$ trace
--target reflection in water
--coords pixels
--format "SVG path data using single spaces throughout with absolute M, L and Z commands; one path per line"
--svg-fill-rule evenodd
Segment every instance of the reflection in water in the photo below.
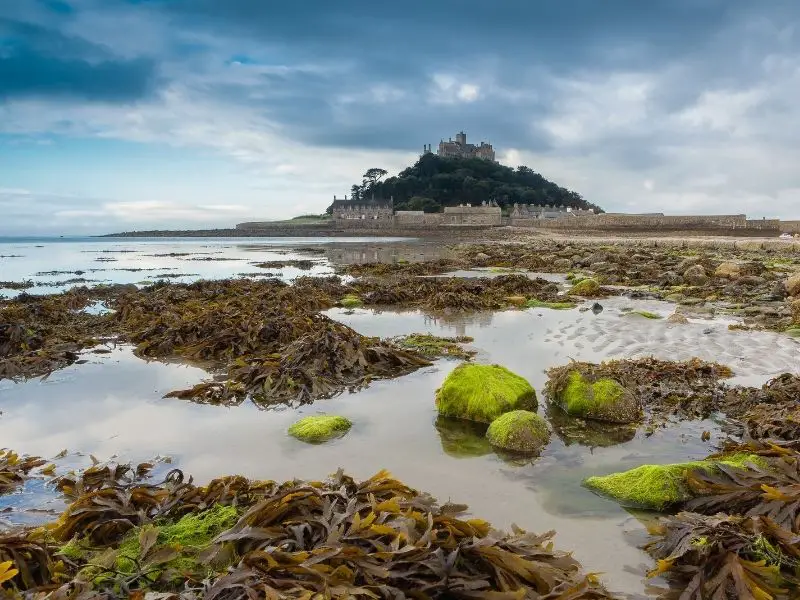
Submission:
M 548 403 L 546 410 L 546 414 L 554 433 L 568 446 L 575 444 L 590 447 L 608 447 L 627 442 L 633 439 L 636 434 L 637 429 L 636 425 L 604 423 L 597 421 L 583 419 L 571 416 L 555 405 Z
M 468 458 L 484 456 L 494 451 L 485 436 L 488 426 L 484 424 L 458 419 L 439 416 L 434 423 L 440 438 L 443 451 L 448 455 L 457 458 Z

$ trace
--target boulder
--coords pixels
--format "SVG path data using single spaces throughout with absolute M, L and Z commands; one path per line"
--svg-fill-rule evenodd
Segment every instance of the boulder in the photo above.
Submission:
M 490 256 L 482 252 L 480 252 L 475 255 L 475 260 L 480 261 L 484 261 L 489 260 Z
M 714 276 L 717 277 L 731 279 L 737 279 L 741 274 L 741 268 L 739 264 L 734 262 L 723 262 L 715 269 Z
M 561 386 L 555 386 L 554 393 L 554 400 L 568 415 L 594 420 L 618 423 L 627 423 L 634 422 L 640 419 L 642 415 L 642 409 L 636 398 L 618 382 L 609 378 L 602 378 L 590 383 L 579 371 L 571 371 L 566 380 Z
M 745 275 L 737 279 L 736 283 L 740 285 L 754 287 L 766 283 L 766 279 L 760 276 L 754 275 Z
M 626 471 L 607 475 L 590 477 L 583 481 L 583 485 L 594 492 L 611 498 L 626 507 L 661 511 L 676 504 L 689 500 L 693 497 L 687 485 L 687 473 L 691 470 L 698 469 L 710 472 L 716 470 L 718 464 L 746 469 L 748 464 L 764 465 L 764 460 L 754 454 L 738 453 L 722 459 L 713 461 L 709 460 L 663 465 L 645 465 Z
M 573 261 L 568 258 L 558 258 L 553 261 L 552 265 L 555 270 L 559 271 L 569 271 L 572 267 Z
M 704 285 L 709 281 L 705 269 L 702 265 L 697 264 L 690 267 L 684 271 L 683 276 L 685 283 L 696 286 L 700 286 Z
M 678 324 L 688 324 L 689 322 L 686 316 L 682 314 L 676 312 L 671 315 L 667 318 L 667 323 Z
M 663 273 L 659 279 L 659 284 L 662 286 L 677 286 L 683 284 L 683 279 L 680 275 L 673 271 L 668 271 Z
M 450 373 L 436 393 L 436 405 L 440 415 L 487 423 L 491 423 L 502 414 L 515 410 L 536 410 L 538 405 L 535 390 L 526 379 L 499 365 L 462 364 Z
M 786 280 L 784 284 L 786 291 L 790 296 L 795 296 L 800 295 L 800 273 L 795 273 Z
M 509 451 L 530 454 L 537 454 L 548 443 L 550 434 L 548 427 L 544 419 L 534 412 L 523 410 L 516 410 L 505 413 L 493 421 L 487 430 L 486 437 L 490 444 L 494 447 Z
M 331 415 L 316 415 L 303 418 L 291 425 L 288 430 L 288 434 L 304 442 L 312 443 L 321 443 L 344 435 L 350 430 L 352 423 L 346 417 Z
M 587 297 L 592 297 L 598 295 L 600 292 L 600 286 L 596 279 L 588 278 L 587 279 L 583 279 L 574 285 L 569 291 L 569 295 L 573 295 Z
M 792 324 L 800 324 L 800 299 L 795 299 L 790 302 L 789 307 L 791 312 L 792 320 Z
M 692 256 L 684 259 L 679 263 L 676 269 L 678 272 L 683 274 L 689 268 L 696 265 L 700 264 L 701 260 L 700 256 Z

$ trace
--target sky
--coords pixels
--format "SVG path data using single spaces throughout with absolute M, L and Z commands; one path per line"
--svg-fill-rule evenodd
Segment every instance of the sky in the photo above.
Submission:
M 0 0 L 0 234 L 91 234 L 134 229 L 229 227 L 240 221 L 280 219 L 324 210 L 335 195 L 344 196 L 367 168 L 382 167 L 395 174 L 415 161 L 424 145 L 466 130 L 468 141 L 492 143 L 502 164 L 527 166 L 611 212 L 664 212 L 668 214 L 737 214 L 800 219 L 800 4 L 795 0 L 411 0 L 387 2 L 347 0 Z

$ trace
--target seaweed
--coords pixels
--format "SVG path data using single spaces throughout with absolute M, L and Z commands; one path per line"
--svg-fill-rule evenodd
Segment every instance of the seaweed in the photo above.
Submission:
M 795 537 L 766 517 L 744 517 L 723 514 L 707 516 L 689 512 L 681 512 L 675 516 L 663 518 L 657 526 L 651 528 L 651 533 L 659 538 L 647 545 L 647 549 L 658 561 L 657 566 L 649 575 L 666 575 L 676 591 L 681 591 L 680 600 L 702 600 L 709 598 L 724 600 L 759 600 L 796 598 L 799 581 L 797 576 L 800 554 Z
M 473 338 L 468 336 L 441 337 L 426 333 L 415 333 L 391 338 L 387 341 L 401 348 L 413 350 L 428 358 L 446 357 L 466 360 L 470 360 L 477 352 L 472 350 L 466 350 L 460 345 L 473 342 Z
M 570 554 L 553 548 L 553 531 L 538 535 L 514 527 L 510 533 L 496 531 L 484 520 L 462 518 L 467 506 L 450 503 L 439 505 L 434 498 L 410 488 L 383 471 L 360 483 L 340 471 L 324 481 L 251 482 L 241 477 L 224 477 L 198 488 L 178 470 L 158 484 L 145 483 L 137 474 L 149 471 L 149 466 L 109 468 L 101 479 L 96 468 L 89 483 L 74 479 L 75 489 L 92 489 L 75 498 L 53 528 L 20 530 L 11 537 L 0 538 L 0 555 L 16 567 L 0 574 L 8 593 L 18 592 L 34 598 L 86 600 L 104 598 L 180 598 L 184 600 L 229 600 L 289 597 L 371 598 L 436 597 L 559 598 L 575 600 L 599 600 L 612 598 L 592 573 L 585 573 Z
M 11 450 L 3 449 L 0 452 L 0 494 L 6 494 L 13 491 L 23 484 L 29 473 L 36 468 L 45 465 L 46 461 L 38 457 L 26 456 L 21 457 Z
M 725 404 L 726 389 L 722 381 L 734 375 L 729 368 L 720 364 L 706 362 L 696 358 L 680 362 L 660 360 L 651 357 L 639 359 L 624 359 L 607 361 L 599 364 L 573 361 L 566 365 L 549 369 L 547 373 L 549 378 L 545 388 L 546 395 L 557 402 L 560 390 L 565 388 L 572 373 L 577 372 L 589 381 L 596 381 L 606 377 L 618 382 L 638 399 L 644 408 L 647 420 L 652 423 L 662 422 L 676 416 L 688 419 L 705 419 Z

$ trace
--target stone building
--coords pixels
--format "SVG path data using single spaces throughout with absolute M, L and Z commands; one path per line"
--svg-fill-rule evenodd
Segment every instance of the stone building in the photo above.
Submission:
M 394 213 L 393 206 L 393 197 L 388 200 L 371 198 L 362 200 L 347 199 L 347 194 L 343 199 L 338 199 L 334 196 L 332 207 L 332 215 L 335 220 L 357 220 L 392 221 Z
M 496 162 L 495 152 L 491 144 L 481 141 L 479 145 L 471 144 L 467 143 L 467 135 L 462 131 L 457 134 L 455 141 L 451 138 L 447 141 L 441 140 L 439 144 L 437 154 L 442 157 L 479 158 Z M 431 146 L 426 144 L 423 148 L 424 153 L 431 153 Z

